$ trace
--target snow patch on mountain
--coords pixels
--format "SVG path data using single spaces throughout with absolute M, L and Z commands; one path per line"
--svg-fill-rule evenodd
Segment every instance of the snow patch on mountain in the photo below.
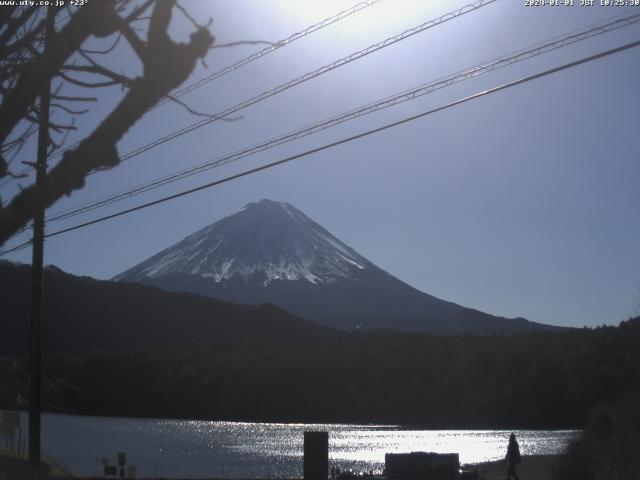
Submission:
M 354 278 L 357 271 L 372 267 L 371 263 L 290 204 L 268 200 L 263 200 L 245 206 L 238 212 L 200 230 L 136 266 L 116 276 L 114 280 L 136 281 L 146 278 L 154 278 L 171 274 L 188 274 L 209 278 L 215 282 L 224 282 L 239 274 L 244 280 L 260 279 L 266 287 L 273 281 L 295 281 L 302 280 L 315 284 L 328 283 L 347 278 Z

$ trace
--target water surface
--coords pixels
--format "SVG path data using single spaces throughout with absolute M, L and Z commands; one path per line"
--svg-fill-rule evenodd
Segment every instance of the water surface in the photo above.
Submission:
M 497 430 L 409 430 L 391 426 L 323 424 L 277 424 L 93 417 L 45 414 L 42 421 L 43 449 L 44 454 L 67 467 L 72 473 L 80 475 L 97 475 L 105 459 L 115 463 L 119 451 L 126 451 L 128 464 L 136 466 L 138 477 L 189 478 L 223 477 L 228 478 L 285 478 L 302 477 L 303 431 L 308 430 L 329 430 L 330 464 L 345 470 L 382 472 L 385 453 L 424 451 L 444 453 L 459 452 L 461 464 L 503 459 L 510 431 Z M 525 431 L 515 431 L 524 455 L 559 453 L 576 431 Z M 27 431 L 26 414 L 22 414 L 23 431 Z

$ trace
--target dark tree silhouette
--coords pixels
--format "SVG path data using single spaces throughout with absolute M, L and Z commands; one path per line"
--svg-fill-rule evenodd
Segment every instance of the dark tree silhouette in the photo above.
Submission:
M 0 178 L 21 175 L 14 161 L 27 140 L 37 131 L 40 93 L 45 82 L 53 79 L 51 109 L 66 114 L 67 124 L 49 122 L 50 140 L 49 153 L 61 147 L 69 130 L 74 129 L 74 117 L 82 112 L 76 105 L 97 100 L 91 96 L 61 94 L 64 86 L 74 85 L 79 90 L 120 85 L 127 92 L 90 134 L 64 152 L 59 162 L 47 172 L 45 181 L 23 189 L 4 205 L 0 199 L 0 246 L 28 223 L 39 209 L 46 208 L 62 197 L 84 186 L 86 177 L 91 171 L 116 167 L 120 162 L 116 144 L 147 111 L 187 79 L 199 59 L 205 56 L 214 39 L 206 27 L 197 25 L 175 0 L 101 0 L 87 3 L 75 9 L 57 9 L 49 13 L 60 26 L 49 30 L 45 46 L 44 40 L 47 24 L 47 14 L 43 7 L 0 7 Z M 112 51 L 120 41 L 126 41 L 142 64 L 142 73 L 134 79 L 107 68 L 100 58 Z M 175 7 L 193 22 L 195 30 L 186 44 L 174 42 L 167 33 Z M 92 38 L 104 39 L 105 45 L 103 50 L 86 49 L 86 41 Z

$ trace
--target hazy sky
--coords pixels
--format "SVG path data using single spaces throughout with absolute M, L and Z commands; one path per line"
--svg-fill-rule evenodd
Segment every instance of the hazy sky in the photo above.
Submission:
M 107 279 L 198 229 L 240 209 L 245 204 L 265 197 L 293 204 L 374 263 L 413 286 L 438 297 L 498 315 L 520 316 L 539 322 L 573 326 L 614 324 L 640 311 L 640 224 L 639 220 L 640 140 L 638 113 L 640 105 L 640 47 L 483 98 L 289 164 L 155 207 L 47 240 L 44 260 L 72 273 Z M 609 17 L 635 11 L 625 7 L 570 7 L 526 7 L 523 0 L 502 0 L 414 36 L 244 110 L 243 118 L 231 123 L 216 122 L 141 155 L 111 171 L 91 176 L 84 190 L 50 208 L 51 214 L 226 154 Z M 182 98 L 194 107 L 211 114 L 461 6 L 468 2 L 385 0 L 228 75 Z M 476 92 L 640 38 L 640 24 L 636 24 L 465 82 L 386 110 L 82 216 L 46 226 L 50 232 L 200 184 L 415 114 Z M 279 40 L 351 5 L 356 1 L 182 1 L 197 19 L 213 18 L 211 29 L 220 44 L 240 40 Z M 199 119 L 172 103 L 148 113 L 119 145 L 121 154 Z M 263 47 L 245 46 L 213 50 L 187 83 L 203 77 Z M 81 120 L 79 135 L 88 132 L 122 94 L 117 87 L 103 93 L 99 105 Z M 110 64 L 133 74 L 139 66 L 127 49 L 120 49 Z M 193 27 L 175 15 L 174 35 L 185 39 Z M 30 262 L 30 249 L 8 256 L 11 260 Z M 15 185 L 1 192 L 4 199 L 11 197 Z M 25 240 L 18 236 L 6 248 Z

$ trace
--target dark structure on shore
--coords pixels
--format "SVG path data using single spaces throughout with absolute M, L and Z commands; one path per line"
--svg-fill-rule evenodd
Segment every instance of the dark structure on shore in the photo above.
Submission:
M 328 431 L 304 431 L 304 455 L 303 476 L 304 480 L 326 480 L 329 468 L 328 461 Z
M 459 457 L 457 453 L 442 454 L 426 452 L 411 452 L 413 453 L 391 454 L 385 454 L 385 464 L 386 480 L 457 480 L 460 468 Z

